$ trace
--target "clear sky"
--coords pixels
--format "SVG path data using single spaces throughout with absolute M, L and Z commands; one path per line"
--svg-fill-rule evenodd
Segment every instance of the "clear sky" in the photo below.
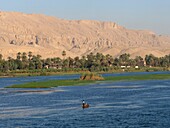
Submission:
M 48 15 L 55 16 L 59 18 L 68 19 L 76 19 L 74 20 L 81 19 L 95 20 L 108 21 L 112 21 L 117 23 L 120 25 L 130 29 L 144 29 L 151 30 L 157 33 L 157 34 L 161 34 L 170 35 L 170 0 L 0 0 L 0 10 L 3 11 L 14 11 L 28 13 L 35 13 Z

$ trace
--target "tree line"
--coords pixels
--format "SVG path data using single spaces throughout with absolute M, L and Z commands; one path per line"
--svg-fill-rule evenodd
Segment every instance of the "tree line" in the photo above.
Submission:
M 34 56 L 32 52 L 25 53 L 24 51 L 23 53 L 19 52 L 17 53 L 16 58 L 8 57 L 8 59 L 3 59 L 3 55 L 1 53 L 0 56 L 0 72 L 4 72 L 18 70 L 27 70 L 46 69 L 55 68 L 59 70 L 67 70 L 69 69 L 74 70 L 78 70 L 99 71 L 108 71 L 113 69 L 114 68 L 120 68 L 122 65 L 131 67 L 135 66 L 144 67 L 142 66 L 162 67 L 170 67 L 170 54 L 163 57 L 155 57 L 154 55 L 150 54 L 151 55 L 146 55 L 144 59 L 140 56 L 136 56 L 133 60 L 130 56 L 130 54 L 125 53 L 116 58 L 115 58 L 108 54 L 106 55 L 101 54 L 103 53 L 99 53 L 95 54 L 91 53 L 85 56 L 79 57 L 78 56 L 73 58 L 69 57 L 66 58 L 66 51 L 62 51 L 61 55 L 62 53 L 63 58 L 56 57 L 52 58 L 42 59 L 41 55 L 35 55 Z

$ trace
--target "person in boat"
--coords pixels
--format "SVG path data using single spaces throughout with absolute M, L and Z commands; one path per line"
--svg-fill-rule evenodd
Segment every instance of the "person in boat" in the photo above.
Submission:
M 88 105 L 83 99 L 82 104 L 82 108 L 85 109 L 83 108 L 88 108 L 89 107 L 89 103 Z
M 86 104 L 84 100 L 82 102 L 82 106 L 84 106 Z

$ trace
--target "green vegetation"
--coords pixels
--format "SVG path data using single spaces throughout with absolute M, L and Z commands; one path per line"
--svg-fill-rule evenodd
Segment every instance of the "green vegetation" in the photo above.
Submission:
M 82 85 L 86 85 L 91 83 L 100 82 L 97 80 L 82 80 L 75 79 L 73 80 L 53 80 L 41 82 L 33 82 L 22 84 L 17 85 L 13 85 L 6 88 L 47 88 L 61 86 L 65 86 Z M 102 81 L 106 82 L 113 81 L 121 81 L 138 80 L 146 80 L 155 79 L 153 80 L 162 79 L 170 79 L 170 75 L 168 74 L 153 74 L 149 75 L 144 75 L 122 76 L 107 77 L 103 78 L 106 80 L 100 80 L 102 83 Z
M 137 80 L 150 80 L 165 79 L 170 79 L 170 74 L 150 74 L 148 75 L 142 75 L 128 76 L 121 76 L 107 77 L 104 79 L 107 81 L 122 81 Z
M 48 88 L 52 87 L 65 86 L 81 85 L 92 83 L 96 82 L 95 81 L 89 80 L 83 80 L 85 81 L 81 80 L 76 79 L 72 80 L 53 80 L 41 82 L 33 82 L 22 84 L 17 85 L 13 85 L 6 88 Z
M 148 55 L 144 58 L 137 56 L 134 59 L 130 58 L 130 54 L 125 53 L 116 58 L 113 58 L 110 54 L 104 55 L 100 53 L 95 54 L 91 53 L 85 56 L 72 58 L 70 57 L 66 57 L 66 51 L 62 51 L 61 54 L 63 58 L 56 57 L 52 58 L 42 59 L 41 55 L 35 55 L 34 56 L 32 52 L 25 53 L 25 52 L 22 53 L 18 52 L 16 56 L 16 59 L 10 57 L 9 56 L 7 60 L 3 59 L 3 55 L 0 54 L 0 76 L 22 76 L 49 75 L 59 74 L 72 73 L 93 72 L 99 72 L 103 73 L 108 72 L 119 72 L 126 71 L 124 72 L 144 71 L 165 71 L 170 70 L 170 55 L 167 55 L 163 57 L 156 57 L 152 54 Z M 139 66 L 136 69 L 135 66 Z M 124 66 L 123 68 L 120 66 Z
M 94 80 L 92 81 L 97 80 L 104 80 L 104 79 L 101 75 L 94 73 L 85 73 L 87 74 L 83 74 L 80 78 L 80 80 L 87 80 L 85 81 L 90 80 Z

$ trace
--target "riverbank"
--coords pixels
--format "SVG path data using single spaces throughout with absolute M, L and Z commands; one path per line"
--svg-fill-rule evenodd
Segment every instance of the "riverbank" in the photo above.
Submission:
M 55 76 L 60 75 L 66 75 L 81 74 L 85 72 L 50 72 L 46 71 L 40 72 L 42 71 L 32 72 L 31 71 L 29 72 L 22 71 L 24 72 L 19 71 L 21 72 L 12 72 L 4 73 L 0 73 L 0 78 L 11 77 L 21 77 L 32 76 L 30 77 L 35 76 L 50 76 L 57 75 Z
M 124 76 L 120 76 L 104 77 L 104 80 L 81 80 L 77 79 L 65 80 L 53 80 L 37 82 L 35 81 L 36 82 L 31 82 L 23 84 L 14 85 L 6 87 L 7 88 L 49 88 L 61 86 L 67 86 L 82 85 L 86 85 L 98 82 L 108 82 L 113 81 L 111 82 L 118 81 L 129 81 L 146 80 L 155 80 L 166 79 L 170 79 L 170 74 L 149 74 L 145 75 L 136 75 Z
M 87 69 L 75 69 L 77 70 L 69 69 L 64 69 L 66 70 L 60 69 L 42 69 L 40 70 L 17 70 L 5 72 L 0 72 L 0 78 L 9 77 L 16 77 L 33 76 L 43 76 L 60 75 L 65 75 L 78 74 L 89 73 L 91 72 Z M 130 72 L 147 72 L 164 71 L 170 71 L 170 68 L 156 67 L 141 67 L 137 69 L 133 68 L 113 68 L 112 70 L 106 71 L 99 71 L 94 73 L 104 74 L 109 73 L 113 73 Z

